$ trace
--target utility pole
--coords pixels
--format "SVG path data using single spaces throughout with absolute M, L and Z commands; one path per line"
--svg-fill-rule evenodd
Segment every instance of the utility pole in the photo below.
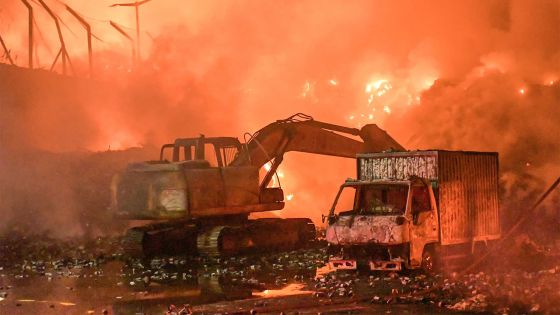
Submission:
M 152 0 L 145 0 L 141 1 L 136 1 L 133 3 L 119 3 L 111 5 L 111 7 L 121 6 L 130 7 L 135 7 L 136 27 L 136 55 L 137 61 L 140 61 L 141 57 L 140 50 L 140 32 L 139 11 L 139 6 L 140 6 Z

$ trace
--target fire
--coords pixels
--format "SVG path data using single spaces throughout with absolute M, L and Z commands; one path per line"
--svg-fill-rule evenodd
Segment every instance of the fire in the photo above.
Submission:
M 276 187 L 280 186 L 280 178 L 284 179 L 286 177 L 285 176 L 284 172 L 278 169 L 277 169 L 275 173 L 276 173 L 275 176 L 273 176 L 271 181 L 269 185 L 271 187 Z M 263 167 L 266 172 L 268 172 L 271 170 L 272 166 L 272 162 L 268 162 L 264 164 Z
M 286 200 L 289 201 L 291 201 L 293 199 L 294 195 L 295 194 L 289 194 L 286 196 Z
M 388 114 L 392 113 L 391 112 L 391 110 L 389 106 L 385 105 L 383 109 L 383 111 L 387 113 Z
M 388 80 L 384 79 L 380 79 L 380 80 L 373 81 L 367 84 L 365 89 L 367 93 L 372 93 L 374 89 L 376 92 L 382 88 L 385 90 L 388 90 L 392 88 L 392 87 Z
M 392 89 L 392 86 L 390 82 L 386 79 L 382 79 L 378 80 L 372 81 L 366 84 L 365 89 L 366 94 L 368 94 L 368 105 L 371 105 L 375 97 L 380 97 L 384 95 L 390 90 Z
M 519 94 L 524 95 L 525 95 L 526 91 L 526 89 L 524 88 L 520 88 L 519 90 Z

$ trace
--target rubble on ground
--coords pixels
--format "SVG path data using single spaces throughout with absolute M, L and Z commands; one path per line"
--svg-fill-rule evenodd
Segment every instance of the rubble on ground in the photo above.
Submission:
M 361 303 L 388 304 L 425 304 L 451 311 L 486 312 L 503 314 L 560 312 L 560 290 L 560 265 L 555 258 L 538 265 L 548 267 L 537 270 L 520 269 L 521 264 L 505 264 L 503 257 L 496 258 L 491 267 L 463 275 L 459 273 L 428 275 L 418 272 L 387 272 L 339 271 L 316 277 L 316 269 L 324 266 L 328 259 L 325 247 L 320 243 L 313 247 L 289 252 L 222 258 L 208 258 L 177 256 L 146 259 L 133 259 L 122 256 L 118 237 L 97 238 L 91 241 L 70 240 L 66 241 L 55 240 L 44 235 L 24 236 L 14 233 L 0 238 L 0 276 L 16 279 L 39 277 L 48 282 L 67 277 L 97 278 L 106 276 L 105 266 L 112 261 L 119 263 L 115 285 L 128 288 L 132 291 L 149 291 L 151 287 L 171 286 L 189 283 L 218 285 L 235 291 L 245 287 L 249 292 L 283 288 L 287 284 L 300 283 L 307 290 L 312 291 L 314 298 L 320 300 L 345 300 Z M 0 285 L 0 302 L 11 298 L 12 287 Z M 541 259 L 551 253 L 539 251 Z

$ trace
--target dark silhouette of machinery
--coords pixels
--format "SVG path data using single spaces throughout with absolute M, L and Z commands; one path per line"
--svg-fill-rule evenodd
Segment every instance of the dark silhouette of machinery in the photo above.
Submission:
M 315 227 L 310 219 L 302 218 L 279 219 L 273 218 L 249 220 L 248 215 L 254 212 L 281 210 L 284 206 L 284 196 L 281 188 L 271 188 L 269 185 L 286 152 L 295 151 L 324 155 L 354 158 L 359 152 L 378 152 L 388 150 L 404 150 L 401 146 L 384 131 L 375 125 L 367 125 L 360 129 L 349 128 L 313 120 L 309 115 L 297 114 L 286 119 L 273 122 L 252 135 L 243 144 L 235 137 L 211 137 L 181 138 L 162 146 L 159 160 L 131 164 L 121 173 L 114 177 L 112 185 L 112 207 L 118 217 L 127 219 L 164 220 L 168 221 L 129 229 L 124 239 L 125 250 L 132 255 L 152 255 L 162 253 L 188 253 L 212 256 L 225 254 L 229 255 L 256 250 L 289 249 L 304 244 L 315 237 Z M 267 162 L 269 166 L 264 176 L 259 176 L 259 172 Z M 362 141 L 356 140 L 357 135 Z

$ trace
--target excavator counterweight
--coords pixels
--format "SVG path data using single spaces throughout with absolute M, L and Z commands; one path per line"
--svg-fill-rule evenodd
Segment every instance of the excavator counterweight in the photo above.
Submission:
M 162 253 L 187 253 L 208 255 L 233 254 L 260 249 L 291 248 L 316 237 L 313 223 L 308 219 L 270 219 L 248 220 L 248 214 L 255 212 L 281 210 L 284 206 L 284 197 L 282 189 L 268 187 L 273 175 L 282 161 L 285 153 L 293 151 L 350 158 L 355 158 L 357 153 L 404 149 L 384 131 L 375 125 L 367 125 L 360 129 L 350 128 L 313 120 L 309 115 L 297 114 L 286 119 L 274 122 L 257 131 L 244 143 L 233 137 L 211 137 L 181 138 L 162 146 L 159 160 L 131 164 L 122 172 L 112 179 L 112 208 L 118 218 L 140 220 L 168 220 L 164 222 L 130 229 L 125 237 L 125 247 L 130 254 L 141 255 L 152 255 Z M 272 163 L 265 176 L 259 176 L 260 169 L 267 163 Z M 262 237 L 263 232 L 279 231 L 276 238 Z

